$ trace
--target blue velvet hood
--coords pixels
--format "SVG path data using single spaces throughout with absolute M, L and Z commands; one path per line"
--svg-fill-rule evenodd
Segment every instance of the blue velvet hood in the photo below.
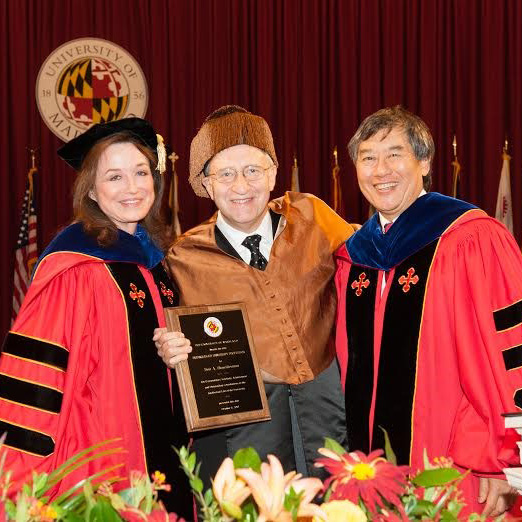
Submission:
M 472 204 L 433 192 L 421 196 L 405 211 L 400 215 L 385 235 L 382 231 L 378 213 L 366 222 L 363 227 L 349 238 L 346 243 L 346 248 L 353 263 L 355 264 L 388 271 L 413 254 L 441 236 L 448 226 L 465 212 L 477 208 Z
M 86 234 L 81 223 L 75 223 L 67 227 L 56 236 L 47 247 L 39 258 L 38 263 L 49 254 L 56 252 L 74 252 L 89 255 L 107 261 L 136 263 L 151 269 L 163 260 L 164 254 L 153 242 L 143 227 L 139 224 L 134 236 L 118 229 L 118 238 L 115 243 L 107 247 L 100 246 L 95 239 Z

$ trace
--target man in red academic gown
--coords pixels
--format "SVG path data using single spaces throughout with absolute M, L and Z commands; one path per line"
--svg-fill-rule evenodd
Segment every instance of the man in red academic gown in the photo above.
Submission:
M 349 152 L 356 166 L 359 185 L 364 196 L 377 210 L 374 216 L 338 250 L 336 283 L 338 292 L 337 349 L 345 392 L 349 448 L 367 451 L 384 446 L 382 426 L 388 433 L 399 461 L 416 469 L 423 467 L 423 452 L 425 447 L 430 458 L 449 456 L 460 468 L 472 471 L 461 485 L 467 506 L 465 512 L 482 511 L 487 515 L 498 515 L 509 507 L 512 494 L 501 468 L 519 463 L 516 449 L 504 443 L 503 412 L 521 410 L 522 404 L 522 257 L 515 241 L 504 226 L 473 205 L 435 193 L 428 193 L 434 146 L 430 131 L 421 119 L 398 106 L 378 111 L 363 122 L 349 144 Z

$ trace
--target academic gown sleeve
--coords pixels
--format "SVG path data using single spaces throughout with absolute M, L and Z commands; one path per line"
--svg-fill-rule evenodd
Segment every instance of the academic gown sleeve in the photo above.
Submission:
M 102 422 L 93 406 L 102 390 L 95 388 L 89 378 L 98 363 L 101 345 L 99 325 L 111 323 L 111 305 L 107 304 L 104 318 L 93 305 L 94 300 L 107 298 L 108 288 L 93 284 L 94 272 L 80 265 L 68 269 L 51 278 L 43 261 L 31 286 L 12 329 L 5 339 L 0 360 L 0 417 L 1 431 L 8 431 L 5 446 L 7 450 L 6 469 L 14 470 L 13 481 L 27 480 L 32 470 L 39 472 L 48 472 L 76 453 L 95 443 L 108 439 L 110 434 L 101 427 Z M 65 490 L 87 475 L 95 473 L 107 466 L 113 466 L 113 475 L 122 471 L 118 456 L 113 456 L 95 460 L 72 475 L 56 489 Z
M 448 299 L 447 305 L 454 308 L 456 348 L 459 376 L 463 394 L 454 424 L 450 453 L 457 464 L 485 475 L 501 471 L 503 467 L 519 463 L 518 451 L 514 445 L 505 443 L 503 412 L 521 411 L 522 401 L 522 258 L 518 245 L 503 225 L 490 218 L 484 218 L 468 224 L 447 239 L 454 244 L 447 250 L 453 253 L 454 273 L 447 273 L 446 298 L 453 295 L 453 301 Z

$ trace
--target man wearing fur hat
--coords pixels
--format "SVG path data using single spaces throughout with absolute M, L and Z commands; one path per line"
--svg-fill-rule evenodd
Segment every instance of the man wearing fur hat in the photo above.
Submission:
M 192 142 L 190 158 L 190 183 L 198 196 L 212 198 L 218 210 L 210 219 L 181 236 L 170 249 L 168 258 L 171 274 L 180 290 L 181 305 L 216 304 L 241 301 L 246 303 L 259 364 L 262 369 L 272 420 L 226 429 L 208 431 L 195 435 L 194 447 L 202 461 L 201 477 L 206 481 L 214 475 L 223 458 L 242 447 L 253 446 L 263 459 L 270 452 L 279 457 L 286 471 L 296 469 L 306 475 L 319 474 L 312 464 L 326 435 L 345 445 L 344 408 L 339 375 L 331 339 L 336 303 L 333 279 L 335 269 L 332 254 L 343 241 L 353 233 L 353 229 L 319 199 L 311 195 L 288 192 L 283 197 L 269 201 L 275 183 L 278 165 L 270 129 L 264 119 L 236 106 L 226 106 L 217 110 L 207 118 Z M 155 336 L 158 352 L 170 367 L 186 358 L 192 347 L 182 334 L 158 331 Z

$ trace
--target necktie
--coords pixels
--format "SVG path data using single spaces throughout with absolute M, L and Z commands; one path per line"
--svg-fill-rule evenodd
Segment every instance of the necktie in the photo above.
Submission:
M 386 234 L 393 224 L 393 222 L 389 222 L 384 225 L 384 234 Z M 387 279 L 388 275 L 388 271 L 385 271 L 384 274 L 384 283 L 386 284 Z
M 267 263 L 267 261 L 260 251 L 259 246 L 262 237 L 258 234 L 254 234 L 246 237 L 242 243 L 251 253 L 250 267 L 251 266 L 260 270 L 265 270 Z

